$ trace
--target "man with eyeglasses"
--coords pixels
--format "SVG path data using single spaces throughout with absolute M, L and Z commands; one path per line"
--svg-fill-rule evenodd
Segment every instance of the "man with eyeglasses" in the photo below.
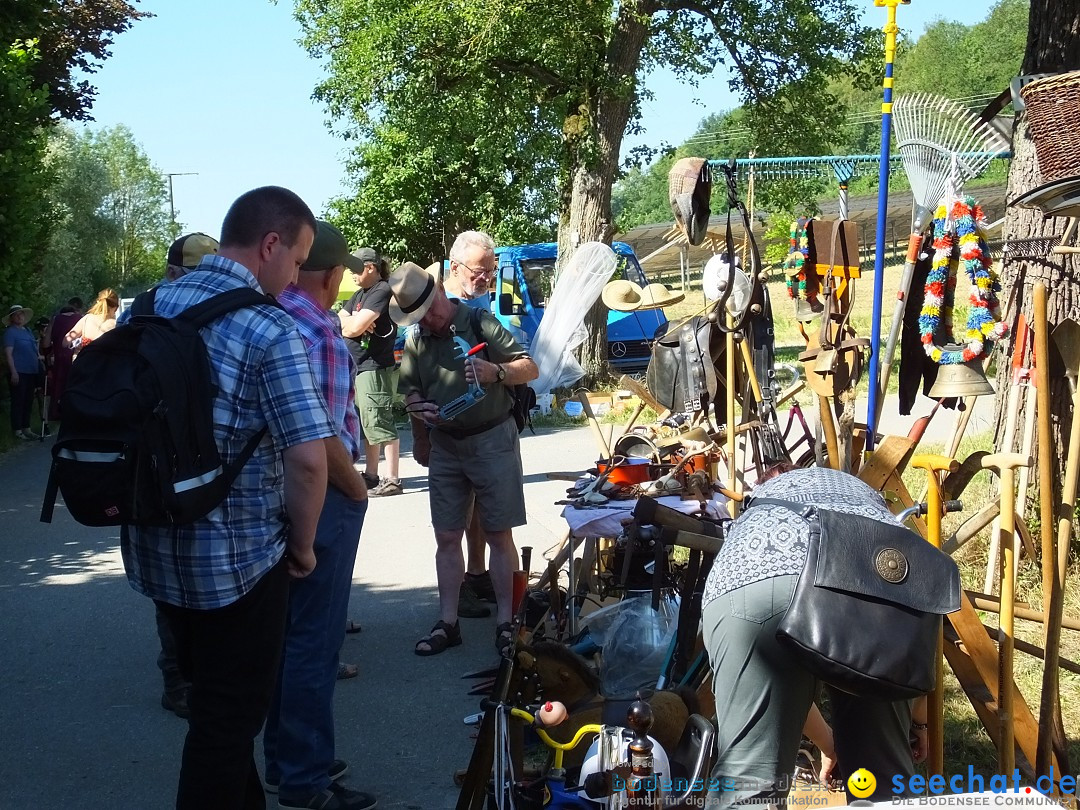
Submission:
M 394 351 L 396 327 L 389 315 L 390 288 L 386 280 L 389 275 L 388 267 L 373 248 L 362 248 L 351 254 L 362 263 L 364 269 L 360 272 L 353 271 L 353 277 L 359 288 L 339 313 L 344 337 L 357 366 L 356 395 L 365 442 L 365 470 L 363 475 L 371 497 L 401 495 L 403 490 L 399 477 L 400 442 L 393 412 L 393 399 L 397 387 Z M 385 452 L 388 476 L 380 479 L 378 472 L 380 452 Z

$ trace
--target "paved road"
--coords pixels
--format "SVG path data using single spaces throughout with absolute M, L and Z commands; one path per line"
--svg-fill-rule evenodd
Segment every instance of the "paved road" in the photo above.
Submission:
M 128 587 L 121 564 L 116 530 L 78 526 L 60 507 L 52 526 L 37 522 L 51 444 L 23 444 L 0 459 L 0 616 L 5 617 L 0 632 L 0 810 L 129 808 L 139 810 L 171 807 L 185 723 L 159 708 L 161 681 L 155 665 L 157 646 L 151 603 Z M 345 659 L 360 664 L 361 677 L 340 683 L 337 695 L 338 754 L 354 765 L 348 783 L 379 795 L 381 807 L 432 810 L 453 807 L 456 797 L 450 774 L 466 764 L 472 743 L 460 719 L 478 706 L 459 677 L 467 670 L 494 664 L 494 618 L 463 621 L 464 645 L 432 658 L 416 658 L 412 645 L 434 622 L 436 601 L 433 549 L 423 472 L 407 455 L 401 462 L 407 494 L 373 502 L 363 533 L 353 583 L 351 615 L 363 624 L 364 632 L 345 641 Z M 522 440 L 529 525 L 516 533 L 519 544 L 534 546 L 534 570 L 543 570 L 543 552 L 558 543 L 566 530 L 555 504 L 567 485 L 544 478 L 549 470 L 586 469 L 597 456 L 588 430 L 578 429 L 527 435 Z M 948 429 L 948 419 L 936 420 L 928 440 Z M 889 428 L 906 433 L 902 422 Z

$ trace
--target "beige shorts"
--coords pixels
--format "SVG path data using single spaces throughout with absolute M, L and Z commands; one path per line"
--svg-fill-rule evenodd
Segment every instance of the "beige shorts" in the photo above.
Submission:
M 482 528 L 490 532 L 507 530 L 526 524 L 526 517 L 518 432 L 514 421 L 511 417 L 499 425 L 476 435 L 455 439 L 435 428 L 431 432 L 431 452 L 428 473 L 431 516 L 434 529 L 444 531 L 465 529 L 473 492 Z

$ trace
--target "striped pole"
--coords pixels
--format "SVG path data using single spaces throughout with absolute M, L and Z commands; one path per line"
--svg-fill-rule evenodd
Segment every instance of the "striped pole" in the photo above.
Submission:
M 880 407 L 878 401 L 886 393 L 878 390 L 884 277 L 884 254 L 888 203 L 891 127 L 893 88 L 893 74 L 898 28 L 896 22 L 897 5 L 911 0 L 874 0 L 876 7 L 885 7 L 887 12 L 887 22 L 884 28 L 885 40 L 885 73 L 883 83 L 883 93 L 878 207 L 874 275 L 874 283 L 867 425 L 866 450 L 873 450 Z

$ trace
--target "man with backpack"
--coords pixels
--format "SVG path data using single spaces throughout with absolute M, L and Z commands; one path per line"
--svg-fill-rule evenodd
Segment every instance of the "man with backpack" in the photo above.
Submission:
M 224 497 L 208 514 L 183 525 L 131 525 L 121 544 L 128 579 L 136 590 L 156 600 L 176 640 L 180 668 L 191 682 L 189 730 L 184 744 L 176 808 L 264 807 L 265 800 L 254 758 L 254 738 L 262 728 L 276 683 L 285 627 L 290 578 L 304 578 L 315 568 L 314 537 L 326 490 L 327 464 L 324 439 L 337 435 L 315 383 L 303 342 L 292 318 L 269 299 L 225 314 L 200 329 L 216 388 L 213 404 L 214 437 L 224 465 L 241 458 L 255 436 L 261 436 Z M 225 291 L 247 288 L 277 296 L 295 277 L 313 242 L 317 222 L 307 205 L 291 191 L 270 185 L 245 193 L 232 204 L 223 222 L 219 255 L 206 256 L 194 271 L 156 290 L 153 302 L 155 315 L 169 319 Z
M 403 327 L 419 324 L 419 331 L 406 339 L 399 386 L 411 418 L 430 424 L 429 495 L 432 521 L 437 544 L 436 563 L 440 601 L 440 618 L 429 634 L 417 643 L 415 653 L 422 656 L 434 655 L 462 642 L 457 620 L 458 599 L 465 571 L 461 547 L 469 499 L 474 495 L 490 552 L 490 574 L 497 601 L 496 647 L 501 651 L 511 642 L 512 574 L 519 563 L 511 529 L 526 523 L 518 428 L 512 414 L 514 386 L 538 377 L 537 365 L 490 313 L 478 312 L 448 299 L 442 287 L 430 273 L 408 262 L 390 276 L 392 320 Z M 440 408 L 458 400 L 477 384 L 484 394 L 455 415 L 441 415 Z
M 280 677 L 263 736 L 266 759 L 265 778 L 268 791 L 279 791 L 279 807 L 336 810 L 363 810 L 377 806 L 374 796 L 345 788 L 337 782 L 349 766 L 335 757 L 333 698 L 358 542 L 368 505 L 368 492 L 363 478 L 352 466 L 363 456 L 359 420 L 355 402 L 353 363 L 337 318 L 331 311 L 345 270 L 363 266 L 349 251 L 345 238 L 332 224 L 319 220 L 314 244 L 295 281 L 282 292 L 278 301 L 295 320 L 307 349 L 314 375 L 337 433 L 326 441 L 328 486 L 315 537 L 316 569 L 309 577 L 293 583 L 289 597 L 288 623 Z

